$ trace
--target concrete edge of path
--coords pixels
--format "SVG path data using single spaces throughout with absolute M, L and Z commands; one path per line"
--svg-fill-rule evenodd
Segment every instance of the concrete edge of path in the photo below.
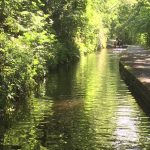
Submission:
M 122 78 L 128 86 L 130 90 L 136 98 L 139 104 L 143 106 L 142 107 L 150 109 L 150 50 L 147 50 L 139 46 L 129 46 L 126 51 L 121 54 L 121 57 L 119 63 L 119 67 L 120 73 Z

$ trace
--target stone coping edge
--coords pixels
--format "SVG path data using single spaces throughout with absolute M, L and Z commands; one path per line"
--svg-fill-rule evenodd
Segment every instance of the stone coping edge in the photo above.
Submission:
M 131 71 L 124 67 L 126 66 L 124 64 L 120 59 L 119 64 L 119 70 L 122 78 L 125 82 L 129 88 L 129 89 L 133 95 L 134 96 L 141 107 L 147 110 L 148 109 L 150 109 L 150 90 L 148 90 L 148 88 L 141 82 L 136 77 Z

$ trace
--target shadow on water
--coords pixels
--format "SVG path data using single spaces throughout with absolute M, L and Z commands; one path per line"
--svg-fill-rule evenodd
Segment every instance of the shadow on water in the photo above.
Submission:
M 4 145 L 6 138 L 7 134 L 8 134 L 7 132 L 11 129 L 13 125 L 22 120 L 22 118 L 26 118 L 26 117 L 30 116 L 30 110 L 28 102 L 28 100 L 25 101 L 13 103 L 15 102 L 11 103 L 9 103 L 2 106 L 4 106 L 2 110 L 1 108 L 0 117 L 0 149 L 3 150 L 21 149 L 21 146 L 18 144 L 11 144 L 11 142 L 9 142 L 5 144 Z
M 46 79 L 46 88 L 45 95 L 50 97 L 54 97 L 53 98 L 58 100 L 59 99 L 64 99 L 68 98 L 64 96 L 72 96 L 73 94 L 73 89 L 75 80 L 74 80 L 76 75 L 77 67 L 78 63 L 76 61 L 76 63 L 60 66 L 59 66 L 55 72 L 53 71 L 51 72 L 50 70 L 50 75 L 49 73 Z

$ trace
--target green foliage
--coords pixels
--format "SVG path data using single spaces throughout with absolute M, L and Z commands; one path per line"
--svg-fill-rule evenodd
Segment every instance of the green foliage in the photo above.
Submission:
M 150 2 L 147 0 L 140 0 L 126 1 L 122 0 L 121 3 L 118 3 L 118 7 L 116 7 L 115 12 L 116 16 L 115 19 L 113 18 L 110 19 L 110 27 L 109 29 L 110 33 L 110 37 L 119 37 L 125 42 L 129 44 L 133 44 L 138 43 L 143 45 L 150 46 L 150 28 L 149 30 L 150 22 L 150 17 L 149 19 L 150 13 Z
M 0 3 L 1 8 L 0 11 L 0 17 L 1 21 L 0 26 L 0 58 L 1 56 L 0 65 L 0 76 L 1 80 L 0 89 L 4 99 L 12 100 L 14 101 L 26 96 L 30 94 L 33 89 L 37 89 L 38 82 L 43 79 L 46 73 L 48 68 L 56 67 L 58 64 L 62 64 L 70 62 L 79 59 L 80 55 L 95 51 L 99 47 L 104 47 L 106 33 L 107 29 L 104 28 L 103 19 L 105 13 L 105 9 L 102 9 L 107 6 L 103 0 L 70 0 L 66 1 L 56 0 L 34 0 L 30 1 L 26 0 L 13 0 L 13 4 L 11 0 L 2 0 Z
M 101 14 L 99 8 L 100 4 L 101 5 L 100 1 L 94 0 L 76 0 L 62 1 L 56 0 L 58 1 L 49 1 L 49 10 L 52 10 L 52 18 L 54 22 L 53 27 L 55 30 L 61 44 L 65 47 L 63 51 L 64 52 L 60 52 L 63 56 L 61 57 L 70 57 L 67 60 L 74 57 L 77 58 L 80 56 L 78 54 L 91 52 L 96 50 L 97 44 L 100 40 L 100 44 L 103 45 L 104 41 L 104 37 L 99 40 L 99 33 L 100 31 L 103 35 L 104 34 L 103 25 L 102 26 Z M 64 55 L 67 54 L 67 56 Z
M 36 85 L 38 80 L 43 78 L 45 74 L 46 63 L 50 60 L 54 58 L 54 49 L 53 44 L 56 40 L 51 27 L 51 22 L 48 23 L 46 20 L 48 17 L 48 15 L 44 14 L 42 10 L 40 10 L 36 4 L 32 2 L 31 8 L 27 5 L 29 1 L 24 1 L 20 0 L 21 1 L 15 1 L 16 5 L 12 5 L 8 1 L 2 2 L 8 5 L 6 6 L 11 10 L 11 14 L 7 16 L 7 9 L 3 8 L 4 19 L 1 25 L 2 26 L 0 34 L 0 55 L 1 59 L 0 64 L 1 64 L 0 71 L 1 84 L 0 85 L 1 96 L 5 99 L 15 101 L 20 99 L 29 95 Z M 4 7 L 7 5 L 2 4 Z M 19 12 L 18 10 L 22 10 Z

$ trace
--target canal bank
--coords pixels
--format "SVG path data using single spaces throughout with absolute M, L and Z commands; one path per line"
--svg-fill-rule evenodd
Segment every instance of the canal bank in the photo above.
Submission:
M 139 46 L 129 46 L 125 52 L 123 52 L 119 62 L 120 73 L 122 77 L 126 83 L 129 87 L 129 88 L 137 99 L 140 105 L 141 105 L 145 108 L 150 108 L 150 50 L 147 50 Z

